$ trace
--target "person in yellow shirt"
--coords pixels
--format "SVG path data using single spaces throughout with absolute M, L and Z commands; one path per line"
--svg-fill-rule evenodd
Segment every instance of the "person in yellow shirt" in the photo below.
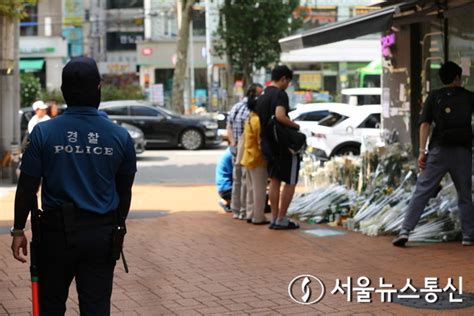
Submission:
M 266 161 L 261 149 L 261 139 L 260 134 L 261 130 L 259 117 L 255 110 L 257 96 L 262 92 L 262 88 L 255 90 L 255 95 L 248 97 L 248 107 L 250 111 L 248 120 L 246 121 L 244 129 L 244 148 L 241 163 L 246 169 L 247 175 L 247 221 L 256 225 L 263 225 L 271 223 L 266 218 L 264 214 L 266 202 L 266 192 L 268 177 Z

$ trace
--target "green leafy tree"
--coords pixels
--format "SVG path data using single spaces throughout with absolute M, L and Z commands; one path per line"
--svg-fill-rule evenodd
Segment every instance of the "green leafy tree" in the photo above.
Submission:
M 25 6 L 29 4 L 33 5 L 37 3 L 37 0 L 1 0 L 0 3 L 0 16 L 6 16 L 10 18 L 22 18 L 26 17 L 25 8 Z
M 215 51 L 220 57 L 227 55 L 232 66 L 235 71 L 243 74 L 244 81 L 244 85 L 249 84 L 254 67 L 257 69 L 268 66 L 279 61 L 281 51 L 278 41 L 281 38 L 288 35 L 294 30 L 301 26 L 302 21 L 292 19 L 292 13 L 301 2 L 298 0 L 225 0 L 224 4 L 220 11 L 220 20 L 217 34 L 220 39 L 215 45 Z
M 20 88 L 21 106 L 24 107 L 31 106 L 33 102 L 39 99 L 41 88 L 40 80 L 31 73 L 21 73 L 20 78 Z

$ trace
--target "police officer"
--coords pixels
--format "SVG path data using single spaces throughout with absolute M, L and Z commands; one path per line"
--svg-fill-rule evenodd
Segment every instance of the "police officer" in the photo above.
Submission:
M 29 138 L 29 143 L 23 156 L 20 176 L 15 199 L 15 218 L 11 233 L 13 237 L 12 248 L 14 258 L 26 263 L 27 241 L 23 231 L 29 212 L 36 207 L 37 192 L 41 181 L 42 187 L 42 196 L 41 234 L 39 250 L 39 300 L 41 315 L 65 315 L 69 286 L 75 277 L 81 315 L 109 315 L 115 262 L 113 246 L 118 225 L 124 227 L 131 200 L 131 190 L 136 170 L 136 156 L 132 139 L 126 130 L 98 114 L 101 78 L 95 60 L 81 57 L 72 59 L 63 69 L 61 90 L 68 107 L 64 114 L 52 120 L 38 124 Z
M 471 117 L 474 106 L 474 94 L 462 87 L 462 69 L 457 64 L 447 61 L 439 70 L 440 79 L 446 87 L 431 92 L 424 105 L 420 121 L 420 145 L 418 161 L 418 167 L 423 170 L 417 180 L 415 192 L 408 206 L 402 227 L 397 237 L 393 240 L 393 244 L 400 247 L 405 245 L 408 240 L 409 232 L 415 228 L 429 199 L 436 194 L 441 180 L 449 172 L 455 186 L 458 196 L 458 203 L 463 237 L 462 244 L 466 246 L 474 245 L 474 212 L 471 195 L 472 179 L 472 140 Z M 430 141 L 429 150 L 425 149 L 432 122 L 435 126 Z

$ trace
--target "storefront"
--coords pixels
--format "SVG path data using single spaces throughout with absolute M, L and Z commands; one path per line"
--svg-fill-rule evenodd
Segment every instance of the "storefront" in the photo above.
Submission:
M 66 40 L 60 37 L 52 37 L 24 36 L 20 38 L 20 61 L 19 63 L 20 71 L 25 72 L 32 72 L 40 79 L 43 88 L 47 88 L 49 90 L 59 89 L 61 85 L 61 75 L 63 66 L 68 56 L 68 45 Z
M 392 28 L 384 34 L 382 38 L 383 70 L 384 128 L 391 132 L 398 132 L 400 141 L 413 144 L 413 153 L 417 154 L 419 141 L 418 124 L 419 116 L 424 102 L 429 92 L 443 86 L 438 76 L 438 71 L 444 61 L 449 60 L 456 62 L 463 68 L 463 76 L 465 87 L 472 90 L 474 86 L 474 82 L 470 78 L 474 65 L 474 22 L 472 18 L 474 11 L 474 3 L 470 1 L 449 1 L 445 6 L 434 1 L 428 1 L 422 6 L 400 15 L 394 19 Z
M 413 145 L 413 155 L 418 149 L 418 121 L 423 102 L 431 90 L 439 88 L 441 84 L 438 78 L 437 72 L 441 64 L 448 59 L 456 62 L 462 66 L 466 88 L 474 89 L 474 81 L 469 79 L 474 66 L 474 22 L 472 18 L 474 11 L 474 5 L 472 1 L 461 0 L 445 1 L 427 0 L 423 1 L 386 1 L 380 4 L 383 7 L 376 11 L 345 21 L 332 24 L 280 40 L 280 45 L 284 51 L 312 47 L 366 35 L 370 33 L 381 32 L 381 56 L 383 68 L 382 86 L 383 90 L 382 104 L 383 108 L 383 127 L 389 134 L 397 134 L 400 142 Z
M 137 44 L 137 62 L 139 66 L 140 80 L 140 84 L 148 93 L 149 99 L 158 104 L 163 105 L 170 105 L 172 91 L 174 70 L 176 62 L 177 41 L 173 39 L 166 40 L 164 39 L 156 42 L 142 42 Z M 194 71 L 194 104 L 203 106 L 208 103 L 207 96 L 208 92 L 207 79 L 207 68 L 205 39 L 198 38 L 194 40 L 192 47 L 192 53 L 188 62 L 188 67 L 193 65 Z M 213 72 L 218 72 L 224 62 L 222 59 L 213 56 L 212 60 L 213 64 Z
M 348 40 L 315 47 L 287 52 L 281 53 L 281 62 L 291 67 L 294 72 L 293 84 L 289 89 L 290 104 L 336 101 L 341 101 L 340 89 L 360 87 L 380 87 L 380 68 L 375 81 L 369 74 L 374 74 L 376 69 L 366 69 L 363 78 L 361 71 L 371 63 L 380 61 L 380 41 L 377 39 L 361 39 L 357 40 Z

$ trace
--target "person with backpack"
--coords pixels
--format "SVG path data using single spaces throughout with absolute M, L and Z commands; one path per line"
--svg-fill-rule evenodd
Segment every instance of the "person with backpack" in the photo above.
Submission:
M 474 104 L 474 94 L 462 87 L 462 68 L 453 62 L 448 61 L 439 69 L 439 76 L 445 86 L 441 89 L 432 91 L 429 95 L 423 108 L 420 120 L 420 145 L 418 161 L 418 166 L 422 171 L 417 180 L 415 191 L 406 211 L 406 215 L 399 234 L 392 242 L 394 246 L 404 247 L 409 238 L 409 234 L 416 226 L 424 209 L 430 198 L 434 196 L 443 177 L 449 172 L 455 186 L 458 196 L 458 204 L 463 235 L 462 244 L 466 246 L 474 245 L 474 212 L 471 194 L 472 182 L 472 133 L 471 120 Z M 433 122 L 434 126 L 428 150 L 426 146 L 430 128 Z
M 274 68 L 271 75 L 272 83 L 266 88 L 261 96 L 257 100 L 257 104 L 256 111 L 260 119 L 262 143 L 261 142 L 262 151 L 267 161 L 268 171 L 270 179 L 269 196 L 272 212 L 272 220 L 269 228 L 274 229 L 295 229 L 299 228 L 299 224 L 289 220 L 286 214 L 289 206 L 293 198 L 298 178 L 301 156 L 294 152 L 290 151 L 287 144 L 283 144 L 275 135 L 277 132 L 275 128 L 277 125 L 284 129 L 288 129 L 299 130 L 299 125 L 290 120 L 288 114 L 290 110 L 289 105 L 289 98 L 285 91 L 288 87 L 292 79 L 293 73 L 286 65 L 279 65 Z M 282 191 L 280 192 L 282 182 L 284 182 Z

